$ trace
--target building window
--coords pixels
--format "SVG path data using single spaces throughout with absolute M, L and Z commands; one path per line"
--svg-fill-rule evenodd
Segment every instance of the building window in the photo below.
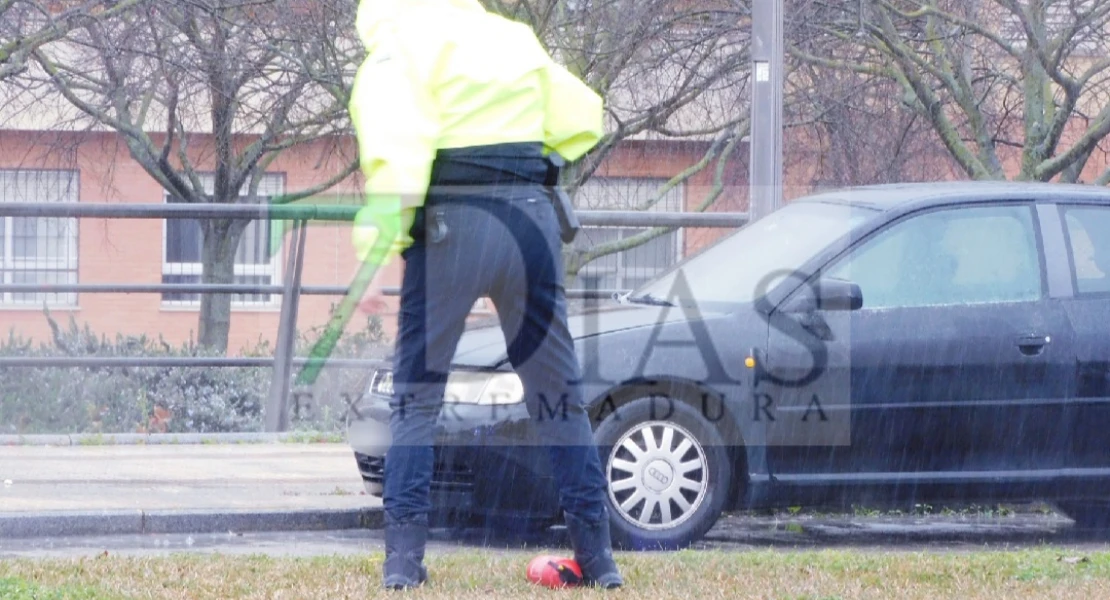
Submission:
M 202 274 L 202 221 L 193 219 L 166 219 L 164 225 L 163 271 L 162 282 L 169 284 L 200 284 Z M 271 240 L 271 220 L 256 220 L 249 223 L 243 233 L 235 256 L 234 283 L 242 285 L 280 285 L 280 253 L 275 252 Z M 284 178 L 281 174 L 266 174 L 259 183 L 257 202 L 266 204 L 273 196 L 283 194 Z M 234 294 L 231 303 L 236 307 L 266 307 L 275 305 L 281 297 L 277 294 L 262 293 L 258 294 Z M 169 292 L 162 295 L 163 304 L 170 306 L 197 307 L 202 294 Z M 213 193 L 213 176 L 202 175 L 201 179 L 207 193 Z M 166 202 L 175 202 L 168 192 L 164 198 Z M 244 185 L 241 194 L 245 195 L 250 185 Z
M 663 234 L 629 249 L 605 255 L 586 264 L 578 273 L 573 288 L 631 290 L 645 283 L 680 260 L 682 255 L 682 229 Z M 682 185 L 669 189 L 657 203 L 648 206 L 658 195 L 669 179 L 595 177 L 588 180 L 579 190 L 575 199 L 579 210 L 620 210 L 625 211 L 644 210 L 654 212 L 682 212 L 684 194 Z M 573 244 L 577 249 L 586 250 L 628 239 L 651 229 L 628 227 L 583 227 Z
M 9 217 L 0 218 L 0 267 L 3 284 L 29 284 L 40 285 L 77 283 L 77 257 L 78 223 L 76 218 L 43 217 Z M 0 170 L 0 203 L 53 203 L 78 201 L 79 176 L 77 171 L 50 170 Z M 77 293 L 3 292 L 0 296 L 0 304 L 11 306 L 37 306 L 46 305 L 70 307 L 77 305 Z

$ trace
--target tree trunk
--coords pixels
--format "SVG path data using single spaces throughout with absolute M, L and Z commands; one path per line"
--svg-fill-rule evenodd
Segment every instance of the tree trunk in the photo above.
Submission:
M 202 266 L 202 283 L 221 284 L 233 284 L 235 255 L 243 233 L 246 223 L 225 219 L 212 219 L 203 223 Z M 198 342 L 201 347 L 223 353 L 227 352 L 231 315 L 231 294 L 206 294 L 201 295 Z

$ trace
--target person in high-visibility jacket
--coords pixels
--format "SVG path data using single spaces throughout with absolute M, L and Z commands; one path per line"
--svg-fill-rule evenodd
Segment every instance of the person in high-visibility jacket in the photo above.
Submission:
M 427 537 L 435 426 L 443 405 L 447 375 L 467 317 L 478 299 L 489 296 L 497 309 L 512 366 L 523 384 L 522 398 L 533 417 L 534 430 L 548 447 L 573 548 L 587 584 L 613 589 L 624 583 L 612 556 L 605 478 L 579 387 L 580 371 L 566 319 L 560 232 L 549 182 L 553 155 L 574 162 L 596 146 L 603 134 L 603 102 L 595 92 L 550 57 L 529 27 L 486 11 L 477 0 L 361 0 L 355 25 L 368 54 L 355 77 L 349 108 L 358 141 L 367 202 L 355 221 L 354 244 L 361 259 L 383 264 L 401 255 L 404 267 L 393 374 L 389 448 L 386 454 L 383 497 L 386 522 L 386 552 L 382 583 L 390 590 L 416 586 L 428 580 L 423 556 Z M 365 298 L 380 301 L 380 276 L 376 276 Z

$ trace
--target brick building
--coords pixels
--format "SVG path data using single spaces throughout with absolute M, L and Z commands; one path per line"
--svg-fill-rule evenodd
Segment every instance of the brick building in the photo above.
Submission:
M 178 219 L 73 219 L 0 217 L 0 271 L 6 284 L 67 283 L 104 284 L 197 283 L 200 275 L 200 238 L 197 223 Z M 0 127 L 0 202 L 166 203 L 165 190 L 130 157 L 126 146 L 116 133 L 99 131 L 67 133 Z M 74 318 L 97 334 L 163 336 L 172 345 L 196 338 L 200 298 L 194 295 L 93 293 L 56 294 L 0 293 L 0 329 L 38 340 L 49 338 L 45 307 L 60 324 Z M 583 209 L 631 209 L 657 191 L 660 185 L 699 160 L 707 148 L 705 143 L 632 140 L 616 149 L 577 196 Z M 635 250 L 602 258 L 585 268 L 581 276 L 595 277 L 600 288 L 631 287 L 720 235 L 722 230 L 679 231 L 658 238 Z M 350 227 L 343 224 L 316 225 L 309 229 L 302 284 L 312 286 L 347 286 L 356 266 L 350 244 Z M 309 188 L 334 176 L 341 165 L 321 162 L 322 146 L 309 144 L 285 151 L 273 162 L 259 188 L 259 195 L 286 193 Z M 248 227 L 236 258 L 236 283 L 279 284 L 284 281 L 286 243 L 272 251 L 269 223 L 255 222 Z M 229 355 L 276 337 L 281 303 L 280 295 L 238 296 L 233 303 Z M 652 210 L 693 211 L 714 186 L 712 167 L 671 190 Z M 741 152 L 729 167 L 722 194 L 711 210 L 744 211 L 746 157 Z M 312 295 L 301 298 L 298 328 L 303 331 L 325 324 L 338 297 Z M 578 243 L 598 243 L 639 232 L 631 228 L 586 229 Z M 334 194 L 358 194 L 360 180 L 356 175 L 313 200 L 326 204 Z M 205 136 L 197 135 L 189 141 L 198 165 L 206 165 Z M 399 284 L 399 264 L 389 271 L 392 285 Z M 395 318 L 388 314 L 383 325 L 392 333 Z

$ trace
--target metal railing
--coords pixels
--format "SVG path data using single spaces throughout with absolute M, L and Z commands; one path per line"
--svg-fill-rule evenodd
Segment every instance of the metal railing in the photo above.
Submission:
M 0 367 L 269 367 L 273 369 L 271 387 L 264 409 L 264 425 L 267 431 L 286 431 L 289 425 L 289 405 L 292 366 L 309 364 L 311 359 L 293 356 L 300 296 L 305 295 L 347 295 L 347 286 L 305 286 L 301 283 L 309 221 L 353 222 L 359 207 L 350 205 L 292 204 L 288 205 L 214 204 L 0 203 L 0 217 L 55 218 L 168 219 L 227 219 L 291 221 L 293 241 L 287 256 L 284 283 L 280 285 L 244 284 L 192 284 L 170 283 L 148 284 L 109 283 L 38 284 L 0 284 L 0 293 L 92 293 L 153 294 L 176 293 L 207 294 L 283 294 L 274 357 L 0 357 Z M 748 216 L 744 213 L 670 213 L 627 211 L 582 211 L 577 214 L 582 225 L 594 227 L 736 228 L 747 224 Z M 378 362 L 373 360 L 324 358 L 319 361 L 338 368 L 365 368 Z M 570 299 L 604 298 L 625 290 L 579 290 L 566 290 Z M 399 288 L 386 288 L 385 294 L 399 295 Z

